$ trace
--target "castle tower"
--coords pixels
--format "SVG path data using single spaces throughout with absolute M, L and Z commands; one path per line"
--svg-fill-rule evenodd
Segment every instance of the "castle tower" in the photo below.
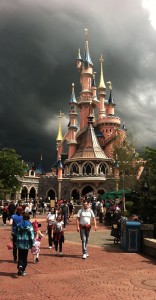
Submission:
M 62 173 L 63 167 L 61 159 L 61 157 L 60 155 L 57 163 L 57 173 L 58 187 L 58 200 L 60 200 L 62 195 L 61 196 L 62 184 Z
M 74 83 L 72 83 L 72 92 L 71 97 L 69 102 L 70 108 L 69 115 L 70 119 L 69 124 L 68 146 L 68 158 L 70 159 L 74 153 L 75 153 L 77 144 L 76 137 L 76 133 L 78 129 L 76 125 L 77 111 L 77 101 L 75 96 L 74 87 Z
M 106 111 L 104 101 L 105 103 L 106 89 L 105 83 L 104 81 L 103 70 L 103 66 L 104 60 L 102 56 L 102 54 L 99 60 L 101 69 L 100 76 L 100 81 L 98 89 L 99 93 L 100 105 L 99 113 L 99 117 L 100 119 L 106 116 Z
M 93 64 L 90 56 L 88 42 L 88 31 L 89 30 L 85 29 L 85 49 L 83 59 L 81 59 L 80 53 L 79 51 L 79 55 L 77 59 L 77 67 L 81 74 L 80 77 L 80 83 L 82 87 L 82 91 L 80 93 L 80 97 L 78 102 L 78 106 L 80 110 L 80 130 L 86 127 L 87 127 L 88 119 L 87 119 L 89 112 L 89 105 L 91 100 L 92 102 L 92 90 L 93 70 Z
M 112 82 L 110 81 L 106 83 L 109 84 L 109 88 L 110 92 L 108 103 L 107 115 L 112 116 L 110 115 L 114 115 L 114 109 L 115 105 L 114 100 L 112 94 Z
M 60 110 L 59 119 L 59 123 L 58 132 L 56 140 L 57 154 L 57 159 L 59 159 L 62 152 L 62 138 L 63 140 L 62 131 L 62 118 L 63 114 Z

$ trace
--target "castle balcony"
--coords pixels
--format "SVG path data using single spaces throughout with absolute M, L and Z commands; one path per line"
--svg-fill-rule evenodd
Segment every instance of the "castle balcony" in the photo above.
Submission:
M 78 174 L 76 175 L 70 175 L 69 181 L 70 180 L 71 182 L 84 183 L 92 183 L 90 182 L 99 183 L 105 181 L 106 181 L 106 177 L 103 173 L 102 175 L 100 174 L 95 175 L 97 174 L 90 175 L 92 174 L 86 175 Z

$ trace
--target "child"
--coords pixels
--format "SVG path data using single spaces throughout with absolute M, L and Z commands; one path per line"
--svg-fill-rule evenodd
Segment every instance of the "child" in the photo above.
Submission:
M 56 220 L 53 225 L 53 238 L 55 246 L 55 255 L 57 255 L 58 247 L 59 244 L 59 250 L 61 257 L 62 255 L 62 243 L 64 243 L 64 233 L 63 228 L 64 222 L 62 220 L 62 216 L 59 214 L 56 219 Z
M 36 219 L 33 223 L 34 232 L 34 236 L 35 244 L 32 248 L 32 251 L 31 249 L 33 256 L 34 254 L 34 264 L 38 262 L 39 262 L 39 255 L 40 251 L 41 239 L 43 235 L 39 229 L 38 227 L 38 223 Z
M 53 241 L 52 236 L 52 231 L 53 225 L 56 221 L 57 213 L 56 215 L 55 209 L 56 208 L 52 207 L 50 212 L 48 213 L 47 218 L 47 227 L 48 239 L 49 249 L 52 249 L 52 245 Z

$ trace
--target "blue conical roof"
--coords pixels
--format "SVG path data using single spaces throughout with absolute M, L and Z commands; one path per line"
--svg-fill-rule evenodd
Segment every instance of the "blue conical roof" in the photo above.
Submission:
M 72 103 L 77 103 L 76 97 L 75 96 L 74 87 L 74 83 L 72 83 L 72 93 L 70 99 L 69 104 Z

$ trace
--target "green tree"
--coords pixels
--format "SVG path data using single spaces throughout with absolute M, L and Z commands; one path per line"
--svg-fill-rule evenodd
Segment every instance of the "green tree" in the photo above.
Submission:
M 16 152 L 16 150 L 7 148 L 0 148 L 0 193 L 1 197 L 4 197 L 6 194 L 19 189 L 20 185 L 20 183 L 18 179 L 19 176 L 23 176 L 26 166 L 21 159 L 21 158 Z
M 146 213 L 148 216 L 149 222 L 154 223 L 156 223 L 156 149 L 154 148 L 149 147 L 145 147 L 145 149 L 143 155 L 145 162 L 144 172 L 142 178 L 142 182 L 140 188 L 141 188 L 143 192 L 143 197 L 144 195 L 144 188 L 145 182 L 148 187 L 148 192 L 145 198 L 146 202 L 147 213 Z
M 143 156 L 145 161 L 146 161 L 145 165 L 144 180 L 145 182 L 146 180 L 150 188 L 150 191 L 151 195 L 156 195 L 156 149 L 148 147 L 145 147 L 144 153 Z
M 126 189 L 127 188 L 131 188 L 129 189 L 135 190 L 137 185 L 137 175 L 140 167 L 143 163 L 143 161 L 140 155 L 140 154 L 135 151 L 135 144 L 136 140 L 134 137 L 133 133 L 129 133 L 124 141 L 120 136 L 119 136 L 114 146 L 114 157 L 116 157 L 116 163 L 118 167 L 119 172 L 120 188 Z

